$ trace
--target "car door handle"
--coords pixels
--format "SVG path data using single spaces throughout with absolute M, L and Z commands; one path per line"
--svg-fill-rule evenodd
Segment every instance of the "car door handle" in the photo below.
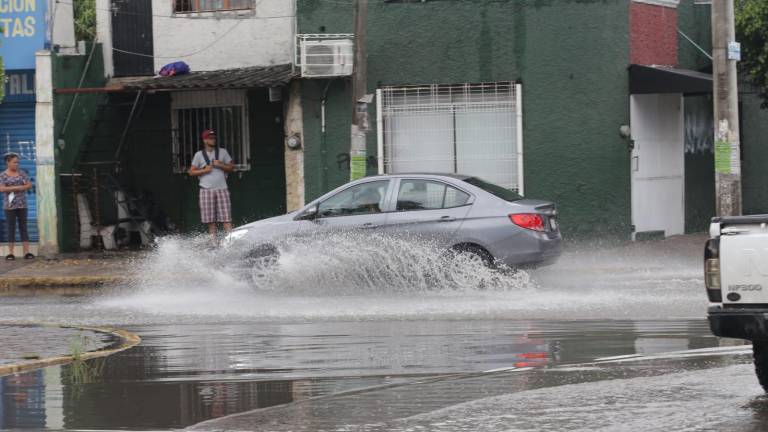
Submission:
M 378 228 L 379 226 L 378 224 L 370 223 L 370 222 L 362 225 L 361 228 L 366 229 Z
M 439 219 L 438 218 L 438 222 L 451 222 L 456 220 L 456 218 L 451 216 L 444 216 Z

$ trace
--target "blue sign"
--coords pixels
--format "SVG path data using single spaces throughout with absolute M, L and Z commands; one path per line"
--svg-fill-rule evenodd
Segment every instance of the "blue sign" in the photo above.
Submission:
M 22 71 L 6 71 L 5 96 L 3 102 L 35 102 L 35 77 L 34 70 L 26 70 Z
M 35 51 L 45 49 L 49 41 L 47 34 L 47 6 L 48 0 L 0 0 L 0 55 L 3 59 L 6 70 L 21 69 L 35 69 Z

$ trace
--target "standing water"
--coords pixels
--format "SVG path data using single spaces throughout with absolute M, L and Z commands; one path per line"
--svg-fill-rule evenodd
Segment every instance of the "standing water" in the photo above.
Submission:
M 316 234 L 275 243 L 277 259 L 244 259 L 236 249 L 209 249 L 206 238 L 164 238 L 153 251 L 133 266 L 133 279 L 109 295 L 67 298 L 7 298 L 0 301 L 2 320 L 116 326 L 138 333 L 143 340 L 140 346 L 106 359 L 97 376 L 85 383 L 72 383 L 67 366 L 30 375 L 30 383 L 18 377 L 0 379 L 4 400 L 15 394 L 37 394 L 41 400 L 31 404 L 20 403 L 18 420 L 49 428 L 177 428 L 224 415 L 373 385 L 406 383 L 443 374 L 465 374 L 512 367 L 538 367 L 587 362 L 600 357 L 645 354 L 717 346 L 702 318 L 706 309 L 697 244 L 682 245 L 682 252 L 663 242 L 600 249 L 573 247 L 553 266 L 530 270 L 491 270 L 464 259 L 453 259 L 431 244 L 368 234 Z M 0 421 L 0 429 L 20 424 Z M 134 415 L 123 408 L 127 406 L 137 407 Z

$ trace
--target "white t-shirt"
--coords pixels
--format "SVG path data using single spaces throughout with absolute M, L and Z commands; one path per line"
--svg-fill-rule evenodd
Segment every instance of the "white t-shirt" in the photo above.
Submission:
M 200 179 L 200 187 L 206 189 L 227 189 L 227 182 L 226 184 L 227 173 L 223 170 L 214 166 L 212 171 L 199 177 Z M 207 165 L 202 152 L 206 150 L 200 150 L 193 156 L 192 164 L 195 168 L 202 169 Z M 224 163 L 228 164 L 233 161 L 227 150 L 223 148 L 219 148 L 219 160 Z M 212 164 L 215 157 L 215 150 L 210 152 L 206 152 L 211 163 Z

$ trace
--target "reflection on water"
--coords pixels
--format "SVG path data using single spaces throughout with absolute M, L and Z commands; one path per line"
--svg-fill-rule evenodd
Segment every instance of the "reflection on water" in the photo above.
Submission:
M 46 424 L 46 404 L 44 374 L 44 370 L 37 370 L 28 373 L 10 376 L 0 379 L 0 428 L 44 428 Z
M 101 365 L 85 362 L 96 374 L 84 376 L 74 370 L 80 366 L 67 365 L 0 379 L 3 407 L 0 428 L 24 427 L 41 428 L 180 428 L 221 416 L 374 385 L 420 381 L 448 373 L 470 373 L 506 367 L 546 367 L 590 361 L 597 357 L 636 353 L 651 354 L 664 351 L 717 346 L 704 320 L 659 322 L 607 321 L 578 322 L 459 320 L 453 321 L 278 323 L 226 323 L 191 325 L 154 325 L 129 328 L 143 337 L 143 344 L 105 359 Z M 518 388 L 526 388 L 523 373 Z
M 120 382 L 105 379 L 104 382 L 83 386 L 80 394 L 74 399 L 65 388 L 63 408 L 66 428 L 175 428 L 184 427 L 205 420 L 262 407 L 286 403 L 301 397 L 296 391 L 302 387 L 301 383 L 289 381 L 261 382 L 196 382 L 174 383 Z

